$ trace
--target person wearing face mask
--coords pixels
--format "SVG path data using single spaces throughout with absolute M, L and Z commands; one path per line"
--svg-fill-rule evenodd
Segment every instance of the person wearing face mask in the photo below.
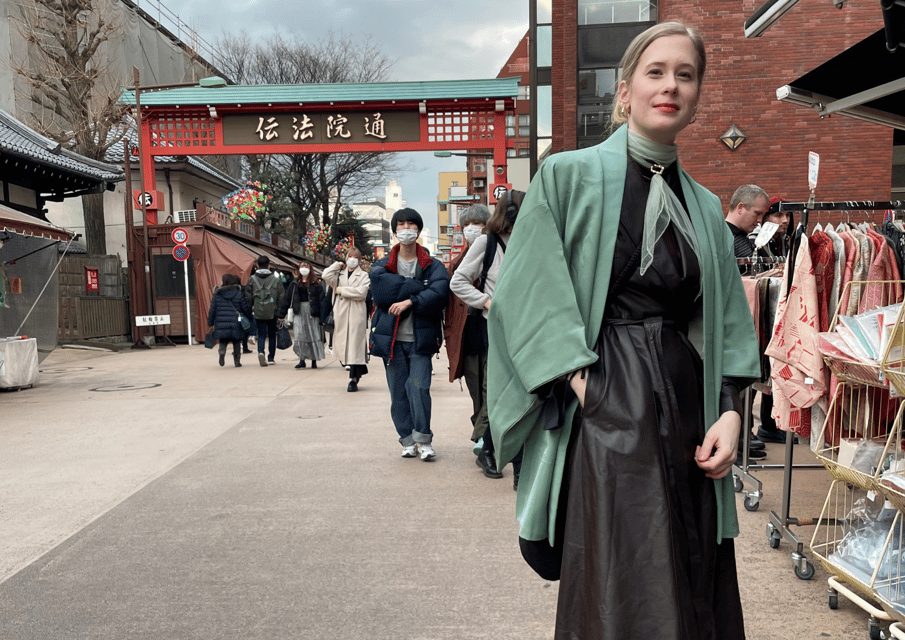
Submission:
M 481 450 L 476 461 L 486 477 L 496 479 L 504 477 L 496 462 L 492 436 L 488 428 L 487 405 L 487 355 L 488 349 L 486 319 L 507 245 L 525 193 L 514 189 L 498 200 L 494 213 L 484 228 L 484 232 L 469 248 L 464 259 L 454 272 L 449 283 L 451 292 L 470 307 L 474 338 L 465 357 L 465 367 L 479 383 L 479 409 L 473 437 L 480 431 L 479 437 L 483 438 Z M 518 462 L 515 463 L 514 487 L 518 481 Z
M 292 329 L 294 335 L 293 348 L 300 359 L 295 369 L 306 368 L 306 359 L 311 360 L 312 369 L 317 369 L 317 361 L 325 358 L 324 347 L 319 320 L 322 307 L 323 290 L 309 262 L 301 262 L 297 271 L 297 278 L 290 282 L 283 296 L 277 315 L 280 323 L 284 322 L 290 308 L 293 312 Z
M 698 118 L 713 124 L 714 112 L 699 108 L 707 52 L 699 33 L 681 23 L 667 20 L 637 34 L 625 51 L 612 111 L 617 128 L 597 146 L 549 155 L 531 181 L 509 243 L 488 313 L 488 397 L 491 428 L 499 464 L 505 464 L 524 446 L 516 512 L 522 555 L 543 578 L 560 580 L 553 640 L 655 638 L 663 640 L 744 640 L 745 634 L 733 539 L 740 534 L 731 472 L 742 423 L 740 391 L 761 376 L 756 334 L 719 198 L 693 180 L 680 164 L 681 135 L 702 135 L 689 126 Z
M 347 251 L 344 262 L 337 261 L 328 267 L 322 274 L 322 278 L 333 290 L 332 306 L 334 319 L 334 352 L 341 364 L 349 370 L 348 392 L 357 392 L 360 378 L 368 373 L 367 362 L 368 317 L 366 305 L 370 283 L 368 273 L 361 269 L 360 264 L 362 254 L 358 248 L 352 247 Z
M 486 429 L 486 411 L 482 414 L 482 396 L 481 391 L 484 372 L 474 361 L 482 343 L 482 335 L 479 331 L 479 312 L 474 312 L 461 300 L 451 292 L 445 313 L 444 330 L 444 337 L 449 365 L 449 377 L 450 383 L 463 377 L 473 404 L 473 413 L 471 417 L 472 431 L 471 438 L 473 442 L 478 442 L 483 436 Z M 465 258 L 467 250 L 482 233 L 485 225 L 490 216 L 490 210 L 483 204 L 476 204 L 461 210 L 458 223 L 465 237 L 466 249 L 455 258 L 447 268 L 447 272 L 450 278 Z M 486 323 L 484 323 L 483 335 L 486 339 Z
M 391 220 L 391 228 L 399 241 L 386 256 L 372 267 L 370 277 L 374 307 L 369 344 L 371 354 L 383 359 L 391 398 L 391 416 L 402 448 L 402 457 L 410 458 L 419 454 L 423 461 L 433 460 L 436 455 L 432 445 L 430 388 L 432 372 L 432 357 L 439 352 L 442 340 L 442 315 L 449 298 L 449 277 L 442 263 L 429 255 L 428 250 L 415 242 L 424 226 L 420 214 L 413 209 L 405 208 L 395 212 Z

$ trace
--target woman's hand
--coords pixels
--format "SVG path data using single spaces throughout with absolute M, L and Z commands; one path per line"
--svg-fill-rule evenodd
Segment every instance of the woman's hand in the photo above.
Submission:
M 737 456 L 737 451 L 741 422 L 741 417 L 737 411 L 726 411 L 720 417 L 707 432 L 702 444 L 697 449 L 695 455 L 695 461 L 708 478 L 719 479 L 726 476 Z
M 587 376 L 582 376 L 581 372 L 577 372 L 571 377 L 570 384 L 572 389 L 579 401 L 581 406 L 584 407 L 587 382 Z
M 491 300 L 489 297 L 484 303 L 483 307 L 485 308 L 483 309 L 489 310 L 491 306 Z

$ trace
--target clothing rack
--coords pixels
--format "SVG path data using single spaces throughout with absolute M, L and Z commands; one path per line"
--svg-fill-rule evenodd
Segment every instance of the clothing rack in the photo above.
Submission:
M 790 528 L 790 526 L 809 526 L 817 523 L 818 518 L 795 518 L 790 515 L 791 487 L 792 468 L 823 468 L 823 465 L 794 465 L 794 437 L 790 437 L 790 433 L 786 432 L 783 488 L 781 514 L 771 511 L 767 528 L 767 539 L 771 548 L 777 549 L 782 539 L 789 542 L 795 547 L 791 555 L 796 576 L 802 579 L 810 579 L 814 574 L 814 568 L 804 555 L 804 543 Z M 905 201 L 862 201 L 810 202 L 799 203 L 779 202 L 779 211 L 800 211 L 801 215 L 791 244 L 788 262 L 789 277 L 786 294 L 791 288 L 796 257 L 802 239 L 807 233 L 810 211 L 869 211 L 905 209 Z

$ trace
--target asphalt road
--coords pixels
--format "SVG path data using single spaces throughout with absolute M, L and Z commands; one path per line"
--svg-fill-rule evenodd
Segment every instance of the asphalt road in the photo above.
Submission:
M 330 355 L 318 370 L 293 370 L 292 352 L 278 352 L 277 366 L 262 368 L 248 355 L 241 369 L 216 366 L 216 354 L 198 345 L 114 353 L 59 348 L 44 361 L 36 388 L 0 394 L 0 639 L 20 640 L 204 638 L 355 640 L 444 639 L 538 640 L 552 637 L 557 585 L 540 580 L 523 562 L 518 551 L 511 467 L 501 480 L 486 479 L 475 465 L 470 443 L 470 401 L 466 390 L 447 381 L 446 359 L 436 360 L 432 387 L 436 460 L 403 459 L 389 415 L 389 399 L 381 362 L 373 362 L 357 393 L 346 393 L 347 374 Z M 826 575 L 818 565 L 815 579 L 803 582 L 793 575 L 788 542 L 770 550 L 764 533 L 769 510 L 780 511 L 781 470 L 757 471 L 766 488 L 758 512 L 741 511 L 742 535 L 736 545 L 749 640 L 799 638 L 867 638 L 867 615 L 842 597 L 836 612 L 826 605 Z M 830 479 L 823 470 L 794 473 L 792 515 L 818 517 Z M 782 462 L 781 445 L 768 445 L 770 462 Z M 814 460 L 803 444 L 796 455 L 807 463 Z M 795 529 L 809 543 L 813 526 Z

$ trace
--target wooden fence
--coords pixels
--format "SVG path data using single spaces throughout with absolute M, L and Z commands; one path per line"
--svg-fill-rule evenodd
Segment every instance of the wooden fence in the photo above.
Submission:
M 130 311 L 126 288 L 126 280 L 123 276 L 121 259 L 117 256 L 90 256 L 77 254 L 65 257 L 60 266 L 59 278 L 60 288 L 59 339 L 63 341 L 74 341 L 95 338 L 116 338 L 131 335 Z M 98 270 L 99 295 L 86 295 L 85 267 Z

